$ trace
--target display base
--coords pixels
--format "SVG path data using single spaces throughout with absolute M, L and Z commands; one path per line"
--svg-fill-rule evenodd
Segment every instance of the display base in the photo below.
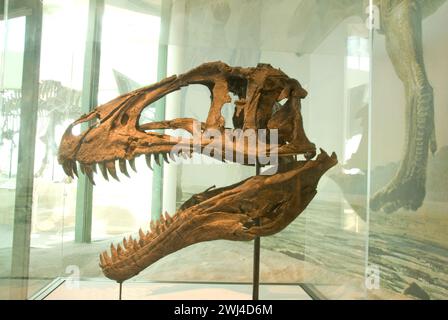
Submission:
M 130 281 L 124 283 L 122 289 L 122 300 L 252 300 L 252 284 L 202 283 L 168 282 L 134 282 Z M 53 300 L 117 300 L 119 297 L 119 286 L 116 282 L 94 279 L 90 280 L 72 281 L 73 280 L 59 278 L 40 292 L 35 295 L 35 299 Z M 259 296 L 260 300 L 312 300 L 311 296 L 300 286 L 296 284 L 262 284 L 260 287 L 260 292 Z

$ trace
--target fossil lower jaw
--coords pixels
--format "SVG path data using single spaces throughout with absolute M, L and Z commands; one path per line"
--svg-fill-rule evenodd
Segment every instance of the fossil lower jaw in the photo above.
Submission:
M 181 206 L 173 217 L 166 214 L 157 222 L 151 222 L 150 231 L 144 232 L 140 229 L 138 238 L 124 238 L 122 243 L 117 245 L 111 245 L 110 254 L 103 252 L 100 256 L 100 266 L 107 277 L 120 282 L 124 281 L 136 275 L 149 266 L 165 256 L 196 243 L 220 239 L 244 241 L 252 240 L 257 236 L 265 236 L 279 232 L 292 222 L 306 207 L 313 198 L 316 192 L 316 187 L 321 175 L 338 162 L 335 155 L 329 156 L 323 151 L 315 160 L 292 162 L 285 164 L 277 174 L 270 176 L 255 176 L 231 186 L 217 189 L 210 189 L 200 194 L 195 195 Z M 261 222 L 259 226 L 254 222 L 257 218 Z
M 175 214 L 172 218 L 166 212 L 157 223 L 152 223 L 151 227 L 151 231 L 143 232 L 140 228 L 138 238 L 134 239 L 131 235 L 127 239 L 123 238 L 122 243 L 115 246 L 111 244 L 110 251 L 110 255 L 106 252 L 100 253 L 100 266 L 105 276 L 118 282 L 124 281 L 136 275 L 146 268 L 165 256 L 191 245 L 201 242 L 219 239 L 238 240 L 251 240 L 254 236 L 249 233 L 245 234 L 244 231 L 249 230 L 247 226 L 254 224 L 252 218 L 243 214 L 234 215 L 228 217 L 227 228 L 222 228 L 223 220 L 223 215 L 217 214 L 211 214 L 195 215 L 188 212 L 184 215 Z M 221 228 L 212 227 L 219 220 Z M 197 228 L 191 228 L 191 224 L 197 225 Z

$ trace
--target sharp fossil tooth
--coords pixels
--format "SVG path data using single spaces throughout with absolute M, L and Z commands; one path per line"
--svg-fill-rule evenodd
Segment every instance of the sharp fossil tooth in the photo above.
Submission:
M 155 230 L 155 232 L 158 236 L 161 232 L 161 226 L 159 222 L 157 222 L 156 225 Z
M 136 172 L 137 172 L 135 162 L 135 158 L 129 160 L 129 164 L 133 171 Z
M 160 166 L 161 165 L 160 160 L 160 154 L 155 154 L 154 158 L 157 165 Z
M 173 219 L 169 214 L 168 212 L 165 212 L 165 218 L 167 225 L 171 224 L 173 220 Z
M 117 259 L 118 261 L 118 253 L 114 245 L 112 243 L 111 246 L 111 252 L 112 260 L 114 263 Z
M 173 162 L 176 162 L 176 159 L 173 153 L 171 152 L 168 153 L 168 154 L 170 158 Z
M 181 151 L 180 154 L 186 161 L 188 158 L 185 152 Z
M 136 240 L 135 239 L 133 243 L 134 245 L 134 249 L 136 250 L 140 249 L 140 246 Z
M 78 178 L 78 171 L 76 161 L 72 161 L 71 163 L 73 172 Z
M 120 244 L 118 244 L 117 247 L 117 252 L 119 256 L 125 253 L 124 252 L 124 251 Z
M 91 166 L 93 172 L 96 173 L 97 173 L 97 164 L 95 163 L 94 162 Z
M 128 247 L 128 243 L 125 237 L 123 239 L 123 244 L 126 249 Z
M 115 161 L 112 160 L 105 163 L 107 169 L 109 173 L 115 180 L 119 181 L 119 178 L 118 178 L 115 166 Z
M 99 163 L 99 167 L 102 174 L 104 178 L 104 179 L 108 181 L 109 179 L 107 172 L 107 169 L 104 163 Z
M 154 221 L 155 220 L 151 220 L 150 224 L 150 228 L 153 233 L 154 231 L 155 233 L 156 225 Z
M 130 176 L 127 170 L 126 164 L 126 160 L 122 159 L 120 159 L 119 162 L 119 167 L 121 172 L 125 175 L 130 178 Z
M 107 251 L 103 252 L 103 257 L 106 263 L 106 265 L 111 264 L 112 262 L 112 261 L 107 252 L 105 252 Z
M 85 175 L 87 176 L 89 180 L 92 184 L 92 185 L 96 185 L 95 184 L 93 176 L 93 171 L 91 166 L 87 165 L 84 168 Z
M 131 237 L 133 236 L 129 236 L 128 243 L 128 248 L 131 248 L 134 242 L 133 238 Z
M 145 157 L 147 166 L 152 170 L 153 170 L 151 163 L 151 154 L 146 154 Z
M 82 174 L 85 174 L 85 165 L 81 163 L 80 164 L 80 169 Z
M 163 225 L 165 222 L 165 218 L 163 214 L 161 214 L 160 217 L 159 221 L 161 222 L 159 223 Z
M 69 176 L 73 178 L 74 178 L 72 170 L 71 161 L 69 160 L 64 162 L 62 168 L 63 166 L 63 169 L 67 176 Z
M 145 239 L 145 235 L 141 228 L 140 227 L 139 232 L 140 239 Z
M 100 267 L 102 267 L 106 265 L 106 263 L 102 254 L 99 255 L 100 261 Z
M 169 164 L 169 162 L 168 158 L 167 153 L 162 153 L 163 160 L 168 164 Z

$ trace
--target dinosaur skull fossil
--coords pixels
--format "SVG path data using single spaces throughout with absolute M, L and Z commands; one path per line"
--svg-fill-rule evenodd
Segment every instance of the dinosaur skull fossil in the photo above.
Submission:
M 297 80 L 289 78 L 286 74 L 265 64 L 260 64 L 255 68 L 231 67 L 221 62 L 213 62 L 204 64 L 182 75 L 170 77 L 156 84 L 133 91 L 98 107 L 69 126 L 63 136 L 59 150 L 59 162 L 70 177 L 77 173 L 79 164 L 81 171 L 87 175 L 92 183 L 97 164 L 106 180 L 109 174 L 118 179 L 115 164 L 118 160 L 120 170 L 127 176 L 127 160 L 135 171 L 134 159 L 144 154 L 150 167 L 152 156 L 158 164 L 161 155 L 166 162 L 174 150 L 181 144 L 188 153 L 202 151 L 211 143 L 219 140 L 221 149 L 214 151 L 226 160 L 235 161 L 234 156 L 230 159 L 224 158 L 227 150 L 242 154 L 243 164 L 252 156 L 257 157 L 262 147 L 267 153 L 276 152 L 280 160 L 272 174 L 256 176 L 228 187 L 208 190 L 194 196 L 183 204 L 172 218 L 168 215 L 151 224 L 151 230 L 146 233 L 139 231 L 139 239 L 125 238 L 120 246 L 111 245 L 111 257 L 105 252 L 100 255 L 100 266 L 107 277 L 121 282 L 134 276 L 159 259 L 173 252 L 195 243 L 217 239 L 250 240 L 258 236 L 267 236 L 281 231 L 303 211 L 314 196 L 320 177 L 337 162 L 335 154 L 328 156 L 323 150 L 315 159 L 316 149 L 306 136 L 303 127 L 300 101 L 308 95 Z M 199 136 L 188 139 L 175 137 L 153 131 L 159 129 L 182 129 L 194 135 L 196 119 L 186 118 L 140 124 L 139 120 L 144 109 L 164 96 L 191 84 L 201 84 L 209 88 L 211 95 L 211 104 L 207 119 L 199 125 Z M 245 132 L 262 129 L 278 133 L 277 142 L 258 142 L 253 149 L 244 141 L 236 141 L 225 134 L 225 121 L 220 112 L 224 104 L 232 102 L 229 92 L 237 96 L 232 126 Z M 88 124 L 87 129 L 76 137 L 72 132 L 73 127 L 83 123 Z M 209 131 L 224 132 L 221 136 L 210 138 Z M 303 154 L 304 160 L 296 161 L 296 156 Z
M 72 124 L 65 132 L 59 151 L 59 161 L 68 175 L 72 176 L 77 171 L 76 162 L 80 163 L 81 168 L 92 180 L 95 163 L 99 165 L 103 174 L 107 177 L 107 171 L 116 178 L 115 160 L 119 160 L 121 170 L 126 174 L 126 160 L 130 161 L 132 167 L 135 157 L 145 154 L 150 159 L 154 155 L 157 162 L 160 154 L 164 156 L 170 153 L 173 147 L 182 143 L 191 150 L 201 149 L 210 144 L 212 140 L 207 137 L 207 130 L 212 129 L 223 131 L 225 122 L 221 114 L 221 109 L 225 103 L 231 103 L 230 92 L 238 96 L 233 121 L 235 129 L 267 129 L 277 129 L 279 138 L 278 156 L 304 154 L 308 158 L 315 157 L 315 146 L 309 141 L 304 132 L 300 111 L 300 99 L 305 97 L 307 93 L 296 80 L 289 78 L 282 72 L 267 65 L 260 65 L 256 68 L 232 68 L 222 62 L 213 62 L 204 64 L 180 76 L 173 76 L 151 86 L 143 88 L 121 96 L 95 109 Z M 190 141 L 151 131 L 158 129 L 182 129 L 193 134 L 195 119 L 185 118 L 143 124 L 139 124 L 141 113 L 148 105 L 177 90 L 191 84 L 202 84 L 210 89 L 212 101 L 206 122 L 200 125 L 203 134 L 200 139 L 191 139 Z M 248 158 L 251 148 L 236 147 L 230 138 L 222 142 L 223 154 L 225 148 L 239 150 Z M 90 123 L 89 128 L 79 136 L 72 135 L 73 127 L 83 123 Z M 273 105 L 284 99 L 288 100 L 279 111 L 273 114 Z M 273 147 L 267 145 L 268 152 Z

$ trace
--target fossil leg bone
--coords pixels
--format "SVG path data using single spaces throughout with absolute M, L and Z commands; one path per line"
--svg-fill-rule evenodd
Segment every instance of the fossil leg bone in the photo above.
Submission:
M 379 10 L 386 11 L 390 14 L 382 14 L 382 29 L 385 34 L 387 51 L 397 74 L 404 85 L 406 98 L 405 120 L 406 128 L 404 153 L 400 166 L 396 175 L 389 184 L 375 194 L 372 199 L 371 204 L 373 210 L 382 209 L 387 212 L 393 212 L 400 208 L 416 210 L 422 205 L 425 195 L 426 170 L 429 150 L 434 153 L 436 149 L 434 130 L 434 104 L 433 89 L 430 84 L 426 73 L 423 55 L 422 30 L 422 9 L 419 1 L 402 1 L 394 6 L 383 7 Z

